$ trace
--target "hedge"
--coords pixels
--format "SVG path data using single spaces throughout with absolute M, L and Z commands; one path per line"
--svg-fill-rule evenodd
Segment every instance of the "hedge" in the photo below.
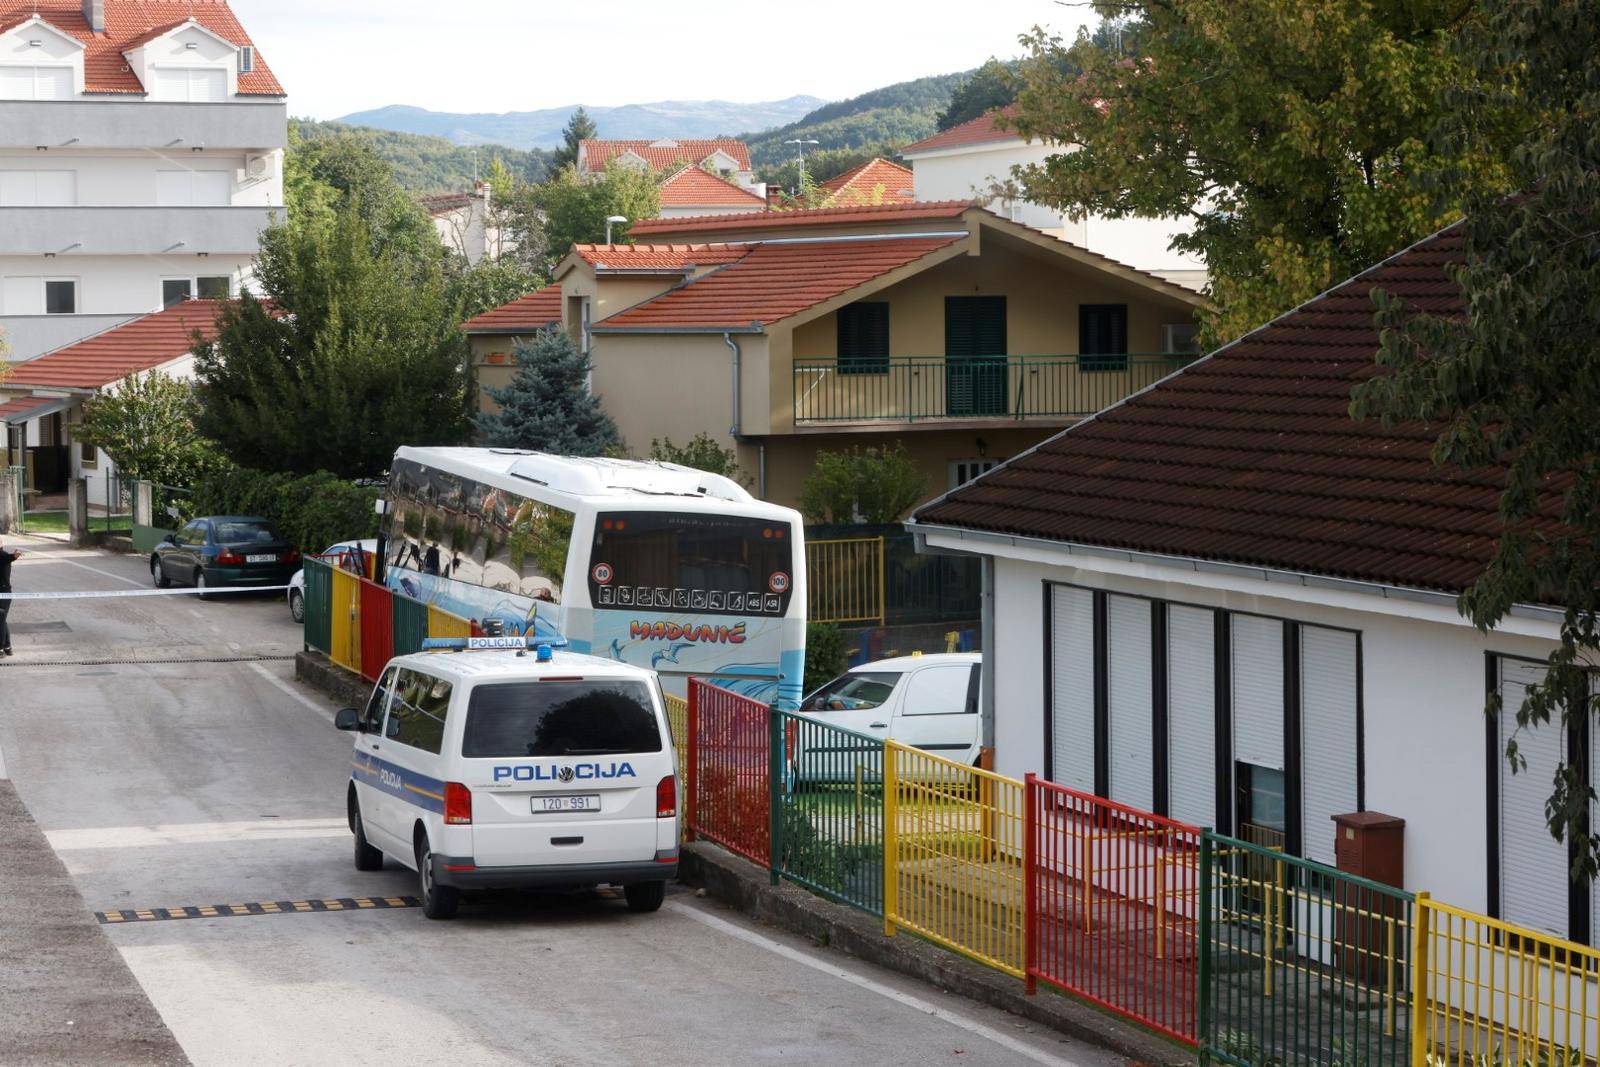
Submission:
M 317 552 L 339 541 L 376 537 L 379 519 L 373 507 L 382 490 L 377 486 L 360 486 L 324 470 L 303 477 L 234 467 L 223 472 L 201 478 L 194 484 L 190 507 L 193 515 L 254 515 L 271 519 L 283 536 L 306 552 Z

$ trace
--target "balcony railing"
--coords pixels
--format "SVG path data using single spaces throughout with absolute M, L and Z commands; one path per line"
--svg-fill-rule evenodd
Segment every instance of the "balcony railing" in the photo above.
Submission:
M 999 419 L 1074 418 L 1090 415 L 1151 384 L 1197 358 L 1191 353 L 1100 355 L 1015 355 L 972 357 L 895 357 L 873 360 L 797 360 L 793 367 L 793 420 L 797 426 L 850 423 L 911 423 Z

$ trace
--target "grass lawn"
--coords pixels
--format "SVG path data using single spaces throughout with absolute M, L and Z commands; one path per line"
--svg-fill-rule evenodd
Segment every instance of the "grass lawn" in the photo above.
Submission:
M 51 511 L 33 511 L 24 513 L 24 532 L 29 533 L 69 534 L 68 515 L 64 509 Z M 89 530 L 96 531 L 131 530 L 131 518 L 127 516 L 112 516 L 94 515 L 89 517 Z

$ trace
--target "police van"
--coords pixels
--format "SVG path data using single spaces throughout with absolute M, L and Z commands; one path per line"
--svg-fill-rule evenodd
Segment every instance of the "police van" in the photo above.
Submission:
M 455 916 L 463 890 L 620 885 L 631 910 L 646 912 L 660 908 L 668 880 L 676 875 L 679 838 L 675 756 L 658 682 L 654 673 L 619 662 L 558 651 L 548 641 L 528 636 L 428 640 L 424 652 L 396 657 L 385 668 L 364 709 L 342 708 L 335 725 L 356 734 L 347 804 L 357 870 L 380 870 L 386 856 L 418 873 L 424 912 L 436 920 Z

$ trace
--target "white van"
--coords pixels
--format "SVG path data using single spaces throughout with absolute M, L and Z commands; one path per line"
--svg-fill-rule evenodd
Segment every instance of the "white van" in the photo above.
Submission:
M 452 918 L 463 890 L 620 885 L 632 911 L 655 911 L 662 903 L 666 882 L 677 873 L 679 839 L 675 755 L 655 674 L 610 660 L 537 648 L 516 649 L 522 638 L 473 638 L 468 650 L 423 652 L 394 658 L 387 666 L 364 709 L 343 708 L 334 720 L 340 729 L 357 732 L 347 803 L 357 869 L 380 870 L 385 855 L 418 873 L 424 910 L 429 918 Z

